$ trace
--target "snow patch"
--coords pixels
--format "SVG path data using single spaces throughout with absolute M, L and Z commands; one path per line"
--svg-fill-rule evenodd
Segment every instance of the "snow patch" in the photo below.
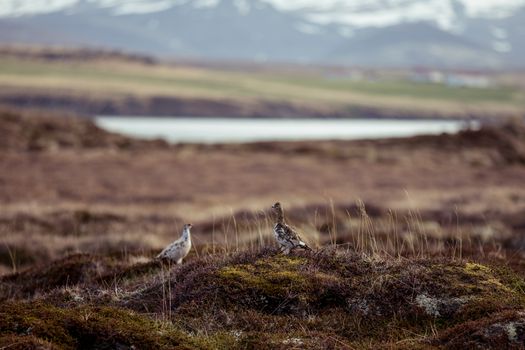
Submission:
M 61 10 L 76 4 L 78 0 L 38 0 L 34 1 L 12 0 L 2 0 L 0 6 L 0 17 L 17 17 L 27 15 L 32 15 L 50 13 Z
M 281 11 L 290 12 L 295 12 L 300 16 L 319 25 L 334 23 L 344 25 L 352 28 L 373 26 L 381 27 L 399 24 L 404 22 L 427 21 L 435 23 L 442 29 L 455 32 L 461 31 L 461 17 L 462 13 L 471 18 L 503 18 L 511 16 L 516 10 L 525 6 L 525 0 L 369 0 L 357 0 L 353 1 L 329 0 L 232 0 L 241 15 L 246 15 L 255 8 L 260 8 L 264 6 L 272 6 Z M 0 17 L 15 17 L 48 13 L 65 10 L 83 2 L 96 6 L 112 9 L 116 15 L 125 14 L 136 14 L 156 12 L 165 10 L 171 7 L 183 4 L 190 5 L 196 8 L 212 8 L 217 6 L 222 0 L 66 0 L 0 0 Z M 499 40 L 506 39 L 501 37 L 501 31 L 496 31 L 495 38 Z M 465 10 L 458 10 L 458 5 Z
M 462 27 L 458 27 L 460 11 L 458 11 L 458 4 L 463 7 L 466 16 L 476 18 L 504 18 L 512 15 L 516 9 L 525 6 L 525 0 L 390 0 L 346 1 L 336 0 L 266 0 L 279 10 L 286 11 L 298 11 L 302 14 L 306 15 L 309 20 L 318 22 L 320 24 L 337 23 L 360 27 L 374 26 L 379 27 L 394 25 L 404 22 L 423 21 L 431 21 L 437 24 L 440 28 L 456 32 L 461 31 Z
M 192 2 L 194 8 L 212 8 L 217 6 L 220 2 L 220 0 L 196 0 Z
M 465 7 L 468 16 L 477 18 L 482 17 L 487 18 L 503 18 L 511 16 L 515 10 L 521 7 L 525 6 L 525 0 L 482 0 L 484 1 L 476 0 L 461 0 Z
M 163 11 L 168 9 L 173 6 L 173 2 L 169 0 L 164 0 L 160 1 L 153 2 L 149 1 L 138 1 L 126 3 L 121 5 L 115 9 L 113 13 L 116 15 L 139 14 L 151 13 Z
M 244 16 L 250 13 L 251 9 L 251 6 L 249 0 L 234 0 L 234 2 L 233 2 L 239 13 L 240 14 Z

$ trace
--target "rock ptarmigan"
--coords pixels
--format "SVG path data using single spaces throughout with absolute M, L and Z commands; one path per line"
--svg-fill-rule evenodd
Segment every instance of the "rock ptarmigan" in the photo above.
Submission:
M 305 242 L 303 242 L 297 232 L 296 232 L 284 222 L 284 213 L 281 204 L 278 202 L 271 207 L 276 215 L 277 222 L 274 227 L 274 234 L 277 241 L 279 245 L 281 250 L 287 255 L 291 252 L 290 251 L 296 248 L 301 248 L 307 250 L 312 250 Z
M 174 261 L 177 264 L 181 264 L 183 259 L 187 256 L 192 246 L 191 239 L 190 229 L 192 228 L 192 224 L 185 224 L 183 228 L 182 235 L 179 239 L 175 241 L 166 247 L 156 258 L 160 260 Z

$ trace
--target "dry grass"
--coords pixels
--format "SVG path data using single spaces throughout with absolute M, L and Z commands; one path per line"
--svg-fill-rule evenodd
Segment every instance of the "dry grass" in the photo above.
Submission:
M 198 253 L 259 247 L 271 241 L 272 219 L 266 215 L 267 208 L 277 200 L 284 202 L 292 221 L 313 245 L 343 244 L 363 252 L 396 255 L 416 254 L 422 243 L 425 250 L 436 253 L 457 236 L 467 247 L 470 239 L 475 246 L 480 239 L 510 242 L 510 235 L 522 235 L 521 216 L 525 209 L 523 132 L 520 126 L 469 131 L 456 136 L 431 136 L 401 140 L 276 143 L 207 146 L 189 145 L 170 146 L 157 142 L 143 142 L 105 133 L 88 122 L 27 112 L 22 118 L 16 110 L 3 111 L 0 128 L 5 135 L 0 161 L 0 198 L 3 265 L 12 268 L 6 245 L 18 255 L 17 264 L 25 265 L 58 257 L 71 252 L 104 252 L 111 255 L 147 255 L 159 249 L 178 235 L 183 222 L 195 223 L 195 240 Z M 519 249 L 521 240 L 514 236 L 512 245 Z M 355 205 L 359 199 L 365 204 L 366 212 Z

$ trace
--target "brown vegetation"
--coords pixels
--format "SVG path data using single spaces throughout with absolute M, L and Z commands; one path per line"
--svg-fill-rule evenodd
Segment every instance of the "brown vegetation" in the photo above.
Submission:
M 347 251 L 326 249 L 302 255 L 282 256 L 275 250 L 264 249 L 230 255 L 212 255 L 196 259 L 185 265 L 167 270 L 159 265 L 131 265 L 125 275 L 103 271 L 70 270 L 67 266 L 73 258 L 52 263 L 57 267 L 61 265 L 73 276 L 91 277 L 50 288 L 39 283 L 44 278 L 56 280 L 49 266 L 30 278 L 21 274 L 3 277 L 0 297 L 5 298 L 7 289 L 11 298 L 0 306 L 0 341 L 7 345 L 29 342 L 44 342 L 61 348 L 96 347 L 184 348 L 199 349 L 232 348 L 288 348 L 292 345 L 304 348 L 445 348 L 486 346 L 519 348 L 523 341 L 523 317 L 525 302 L 523 278 L 503 267 L 440 259 L 397 259 L 366 256 Z M 24 301 L 18 298 L 29 295 L 22 291 L 33 283 L 31 288 L 37 296 Z M 106 259 L 90 256 L 89 263 L 95 265 L 107 265 Z M 24 278 L 24 284 L 15 282 L 17 277 Z M 55 270 L 56 275 L 64 275 L 65 271 Z
M 524 127 L 518 123 L 464 131 L 458 134 L 372 141 L 342 141 L 263 143 L 240 145 L 171 145 L 161 142 L 139 141 L 101 131 L 88 120 L 42 113 L 5 110 L 0 113 L 0 127 L 3 137 L 0 152 L 0 289 L 0 348 L 178 348 L 199 349 L 230 348 L 474 348 L 522 348 L 524 339 L 525 271 L 523 248 L 525 244 Z M 271 228 L 273 221 L 267 210 L 276 199 L 284 202 L 289 222 L 298 227 L 315 252 L 283 256 L 273 246 Z M 182 222 L 194 222 L 194 249 L 183 266 L 164 266 L 149 259 L 179 233 Z
M 99 50 L 87 48 L 50 47 L 46 47 L 17 45 L 4 45 L 0 47 L 0 56 L 21 59 L 27 59 L 53 61 L 116 61 L 133 62 L 143 64 L 156 64 L 155 59 L 149 56 L 135 54 L 125 53 L 113 50 Z
M 138 148 L 142 149 L 150 147 L 161 148 L 168 145 L 161 141 L 151 142 L 136 140 L 120 135 L 108 133 L 99 128 L 89 120 L 72 114 L 57 116 L 49 112 L 40 112 L 36 110 L 21 112 L 15 109 L 3 108 L 0 112 L 0 132 L 3 136 L 0 140 L 0 151 L 51 151 L 59 149 L 93 149 L 97 148 L 108 149 L 125 149 Z

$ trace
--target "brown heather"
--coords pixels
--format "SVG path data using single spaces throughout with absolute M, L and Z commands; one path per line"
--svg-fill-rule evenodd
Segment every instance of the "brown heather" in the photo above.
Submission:
M 87 120 L 11 109 L 1 111 L 0 192 L 0 349 L 132 349 L 274 349 L 305 348 L 358 349 L 523 348 L 525 343 L 525 266 L 522 254 L 525 234 L 524 127 L 516 122 L 448 135 L 394 140 L 344 142 L 257 143 L 244 145 L 175 145 L 134 140 L 102 131 Z M 280 255 L 274 245 L 271 230 L 273 219 L 267 209 L 277 200 L 286 204 L 288 221 L 299 229 L 314 251 Z M 179 233 L 182 222 L 192 221 L 195 248 L 182 266 L 162 265 L 150 259 Z

